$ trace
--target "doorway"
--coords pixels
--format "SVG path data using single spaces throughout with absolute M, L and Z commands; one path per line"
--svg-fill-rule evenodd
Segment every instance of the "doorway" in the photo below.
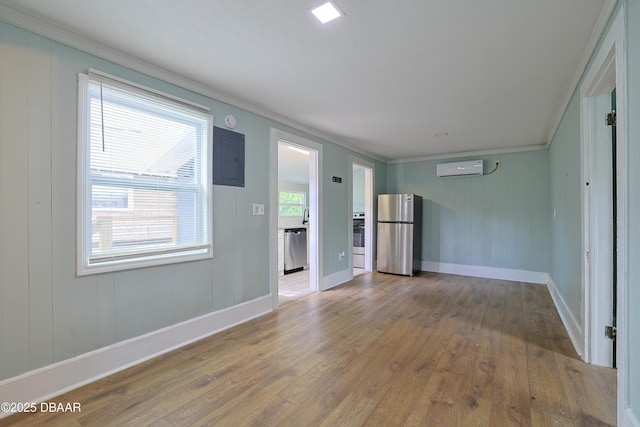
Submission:
M 349 159 L 352 171 L 352 184 L 349 190 L 349 210 L 352 214 L 351 241 L 353 245 L 351 263 L 354 277 L 374 270 L 373 261 L 374 235 L 373 231 L 374 217 L 374 164 L 363 159 L 357 158 L 349 155 Z
M 319 208 L 321 195 L 321 158 L 322 146 L 300 137 L 272 128 L 271 135 L 271 195 L 270 199 L 271 259 L 271 285 L 272 305 L 274 309 L 284 303 L 296 300 L 319 290 L 320 252 L 320 239 L 321 213 Z M 287 259 L 295 265 L 287 264 Z
M 580 88 L 581 106 L 581 168 L 582 190 L 582 237 L 583 261 L 582 269 L 584 350 L 584 360 L 590 363 L 618 368 L 618 419 L 622 420 L 624 415 L 622 402 L 626 401 L 627 387 L 625 383 L 627 376 L 626 354 L 627 314 L 624 302 L 628 288 L 627 275 L 627 223 L 628 211 L 626 120 L 626 85 L 624 44 L 624 9 L 620 7 L 609 31 L 605 37 Z M 615 135 L 606 120 L 612 108 L 612 94 L 615 90 L 617 125 Z M 606 326 L 615 326 L 617 330 L 615 342 L 604 335 Z

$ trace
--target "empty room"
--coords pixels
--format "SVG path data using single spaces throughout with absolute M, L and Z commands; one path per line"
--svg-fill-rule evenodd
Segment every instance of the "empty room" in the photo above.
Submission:
M 202 1 L 0 0 L 0 425 L 410 426 L 640 426 L 640 336 L 631 332 L 640 321 L 640 228 L 640 169 L 640 3 L 634 0 L 451 1 L 405 2 L 337 0 L 247 2 L 223 0 Z

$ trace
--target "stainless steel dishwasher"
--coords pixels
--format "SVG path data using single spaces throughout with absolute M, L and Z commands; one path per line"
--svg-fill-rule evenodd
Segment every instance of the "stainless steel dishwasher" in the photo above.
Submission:
M 284 230 L 284 274 L 286 274 L 302 270 L 307 263 L 307 232 L 306 228 L 289 228 Z

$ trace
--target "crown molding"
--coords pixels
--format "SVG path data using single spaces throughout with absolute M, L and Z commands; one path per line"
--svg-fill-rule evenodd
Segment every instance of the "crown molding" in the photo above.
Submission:
M 335 144 L 353 152 L 384 163 L 387 159 L 369 152 L 354 147 L 337 136 L 320 130 L 297 121 L 273 111 L 266 107 L 227 93 L 203 83 L 186 77 L 162 67 L 117 50 L 106 45 L 81 36 L 62 28 L 52 21 L 26 13 L 9 6 L 0 4 L 0 19 L 10 24 L 60 43 L 152 77 L 252 113 L 331 143 Z
M 452 153 L 437 155 L 417 157 L 393 160 L 390 160 L 386 163 L 391 164 L 417 162 L 433 160 L 439 160 L 456 158 L 471 157 L 485 156 L 515 153 L 533 151 L 546 150 L 547 146 L 543 144 L 539 145 L 534 145 L 521 147 L 517 147 L 498 149 L 471 151 Z
M 584 50 L 580 61 L 572 80 L 569 88 L 562 103 L 556 112 L 554 124 L 549 130 L 545 138 L 546 142 L 546 148 L 550 147 L 567 108 L 585 72 L 587 66 L 594 52 L 601 37 L 604 32 L 617 4 L 617 0 L 606 0 L 604 5 L 591 33 Z

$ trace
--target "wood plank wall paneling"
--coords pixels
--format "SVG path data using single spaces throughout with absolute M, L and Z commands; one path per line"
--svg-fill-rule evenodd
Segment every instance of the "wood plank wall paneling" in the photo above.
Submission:
M 240 110 L 235 111 L 247 136 L 248 162 L 253 167 L 247 173 L 248 186 L 240 191 L 214 186 L 214 228 L 215 259 L 143 269 L 138 272 L 122 272 L 76 277 L 76 191 L 77 75 L 93 67 L 210 106 L 217 112 L 227 111 L 230 106 L 147 76 L 0 21 L 0 217 L 0 381 L 136 336 L 269 294 L 268 215 L 259 218 L 251 216 L 251 203 L 268 195 L 268 144 L 264 143 L 274 122 Z M 247 268 L 247 260 L 261 259 Z
M 363 275 L 342 286 L 286 304 L 278 310 L 55 398 L 51 402 L 80 402 L 83 411 L 64 414 L 41 413 L 16 415 L 1 421 L 1 425 L 145 425 L 150 424 L 193 425 L 276 426 L 396 425 L 401 426 L 591 425 L 612 426 L 616 423 L 616 371 L 586 364 L 579 361 L 544 285 L 428 273 L 411 278 L 374 273 Z
M 52 249 L 50 239 L 52 230 L 51 213 L 51 182 L 40 177 L 51 175 L 51 146 L 49 142 L 51 138 L 50 122 L 51 84 L 49 55 L 50 41 L 40 37 L 27 37 L 27 101 L 28 107 L 27 146 L 28 152 L 27 173 L 29 225 L 28 245 L 29 249 L 29 349 L 29 365 L 31 369 L 47 365 L 53 361 L 52 309 L 50 302 L 52 293 Z
M 549 207 L 549 180 L 548 151 L 536 151 L 498 155 L 483 159 L 487 171 L 493 170 L 496 160 L 500 160 L 499 169 L 491 175 L 476 177 L 440 178 L 436 177 L 436 164 L 453 160 L 435 160 L 390 164 L 388 168 L 387 186 L 390 192 L 413 192 L 422 196 L 424 200 L 423 227 L 423 260 L 430 262 L 480 266 L 544 272 L 548 271 L 549 261 L 548 246 L 551 215 Z
M 208 313 L 213 305 L 213 293 L 211 284 L 212 271 L 211 266 L 205 263 L 198 263 L 194 264 L 180 264 L 173 266 L 170 272 L 172 284 L 181 283 L 180 288 L 172 287 L 172 323 L 179 323 L 188 319 Z M 202 295 L 202 298 L 194 299 L 190 297 L 192 295 Z M 190 280 L 183 280 L 186 276 Z
M 77 76 L 80 70 L 86 69 L 85 55 L 72 49 L 64 48 L 57 54 L 53 54 L 53 42 L 48 54 L 51 64 L 52 92 L 50 109 L 51 119 L 51 140 L 52 166 L 50 179 L 52 188 L 52 230 L 51 241 L 53 266 L 52 270 L 53 290 L 52 304 L 53 312 L 54 361 L 60 361 L 98 348 L 99 344 L 97 276 L 76 277 L 76 201 L 77 115 Z
M 30 361 L 29 353 L 30 342 L 29 333 L 31 313 L 29 287 L 24 285 L 28 283 L 30 254 L 29 249 L 29 237 L 31 232 L 29 219 L 30 197 L 28 181 L 30 142 L 37 143 L 29 139 L 28 114 L 30 100 L 28 91 L 30 75 L 23 71 L 29 69 L 29 57 L 25 48 L 28 42 L 26 34 L 20 31 L 8 31 L 1 47 L 3 56 L 0 89 L 2 101 L 3 126 L 0 141 L 1 147 L 0 160 L 2 164 L 0 170 L 2 187 L 0 196 L 3 200 L 1 219 L 2 248 L 0 252 L 2 269 L 0 283 L 2 291 L 0 302 L 2 337 L 1 345 L 2 359 L 0 369 L 3 376 L 11 376 L 29 369 Z M 8 126 L 3 123 L 13 123 L 17 126 Z

